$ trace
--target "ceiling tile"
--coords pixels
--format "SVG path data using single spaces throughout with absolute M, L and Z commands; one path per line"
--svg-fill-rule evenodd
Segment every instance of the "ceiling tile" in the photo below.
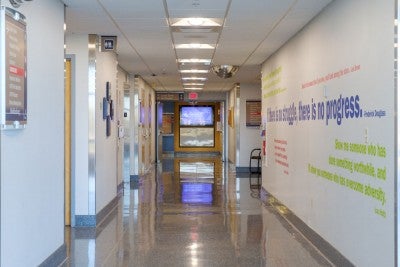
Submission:
M 118 18 L 133 18 L 137 19 L 146 18 L 144 19 L 153 18 L 164 18 L 165 16 L 164 8 L 162 4 L 162 1 L 158 0 L 147 0 L 143 1 L 125 0 L 98 0 L 107 10 L 113 17 Z
M 217 0 L 219 1 L 211 0 L 166 0 L 170 17 L 173 18 L 196 17 L 219 18 L 223 18 L 229 1 L 227 0 Z
M 224 80 L 211 73 L 206 74 L 208 78 L 204 90 L 226 91 L 231 89 L 234 83 L 260 83 L 260 65 L 325 7 L 332 0 L 189 0 L 148 0 L 144 1 L 122 0 L 62 0 L 67 6 L 66 11 L 67 33 L 74 33 L 108 35 L 118 35 L 118 44 L 117 49 L 118 61 L 122 68 L 132 74 L 139 74 L 150 84 L 161 90 L 182 90 L 181 75 L 178 71 L 178 64 L 175 58 L 213 58 L 213 64 L 225 64 L 242 65 L 234 77 Z M 225 27 L 209 29 L 194 29 L 190 28 L 170 29 L 167 22 L 167 13 L 170 18 L 201 17 L 224 19 L 226 13 Z M 177 43 L 214 43 L 220 40 L 215 50 L 206 50 L 174 49 L 173 40 Z M 169 10 L 166 14 L 164 3 Z M 217 30 L 222 30 L 220 36 Z

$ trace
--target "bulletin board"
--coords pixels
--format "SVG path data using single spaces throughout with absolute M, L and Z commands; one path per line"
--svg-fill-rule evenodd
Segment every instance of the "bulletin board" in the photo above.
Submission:
M 172 134 L 173 132 L 173 114 L 163 114 L 162 117 L 162 130 L 163 134 Z

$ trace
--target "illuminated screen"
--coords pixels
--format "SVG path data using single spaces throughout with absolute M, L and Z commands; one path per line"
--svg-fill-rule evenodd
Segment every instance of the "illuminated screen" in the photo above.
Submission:
M 180 109 L 180 125 L 183 126 L 213 126 L 214 124 L 214 112 L 213 107 L 209 106 L 181 106 Z
M 212 184 L 208 183 L 181 183 L 182 187 L 182 203 L 193 204 L 211 204 L 213 199 L 212 194 Z

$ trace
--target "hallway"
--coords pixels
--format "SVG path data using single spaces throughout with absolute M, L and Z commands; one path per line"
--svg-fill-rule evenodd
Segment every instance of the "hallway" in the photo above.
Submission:
M 300 266 L 400 266 L 400 81 L 399 77 L 400 33 L 400 0 L 379 1 L 345 0 L 219 0 L 160 1 L 102 0 L 4 0 L 0 6 L 0 53 L 2 74 L 0 81 L 0 267 L 41 266 Z M 258 185 L 251 187 L 245 174 L 252 166 L 251 151 L 257 148 L 262 152 L 255 159 L 263 171 Z M 221 154 L 224 163 L 212 158 L 200 159 L 186 153 Z M 186 156 L 182 158 L 166 158 L 156 167 L 162 155 Z
M 251 190 L 248 176 L 240 178 L 224 163 L 215 158 L 177 158 L 166 159 L 149 173 L 131 184 L 125 184 L 124 192 L 117 207 L 97 228 L 66 228 L 66 236 L 68 247 L 68 260 L 63 266 L 273 266 L 332 266 L 329 262 L 284 219 L 272 205 L 264 205 L 258 197 L 258 191 L 253 185 Z M 252 177 L 252 184 L 256 184 L 258 178 Z

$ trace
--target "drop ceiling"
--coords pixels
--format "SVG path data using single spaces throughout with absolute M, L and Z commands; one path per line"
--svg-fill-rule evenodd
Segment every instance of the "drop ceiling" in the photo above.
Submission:
M 220 78 L 210 71 L 205 74 L 194 74 L 190 76 L 203 76 L 207 78 L 202 87 L 204 91 L 223 91 L 230 90 L 235 83 L 245 83 L 260 84 L 260 76 L 261 64 L 319 13 L 332 0 L 117 0 L 62 0 L 66 5 L 66 12 L 67 34 L 85 34 L 114 35 L 118 37 L 117 51 L 119 64 L 124 70 L 133 75 L 141 75 L 156 91 L 183 91 L 184 86 L 181 78 L 189 75 L 180 72 L 181 69 L 203 69 L 210 70 L 212 65 L 239 65 L 239 70 L 233 77 L 226 79 Z M 221 27 L 172 27 L 173 23 L 182 18 L 198 17 L 209 18 L 221 23 Z M 176 49 L 175 44 L 205 43 L 215 46 L 215 49 Z M 187 63 L 183 65 L 178 63 L 178 59 L 186 59 L 195 58 L 212 59 L 211 65 Z

